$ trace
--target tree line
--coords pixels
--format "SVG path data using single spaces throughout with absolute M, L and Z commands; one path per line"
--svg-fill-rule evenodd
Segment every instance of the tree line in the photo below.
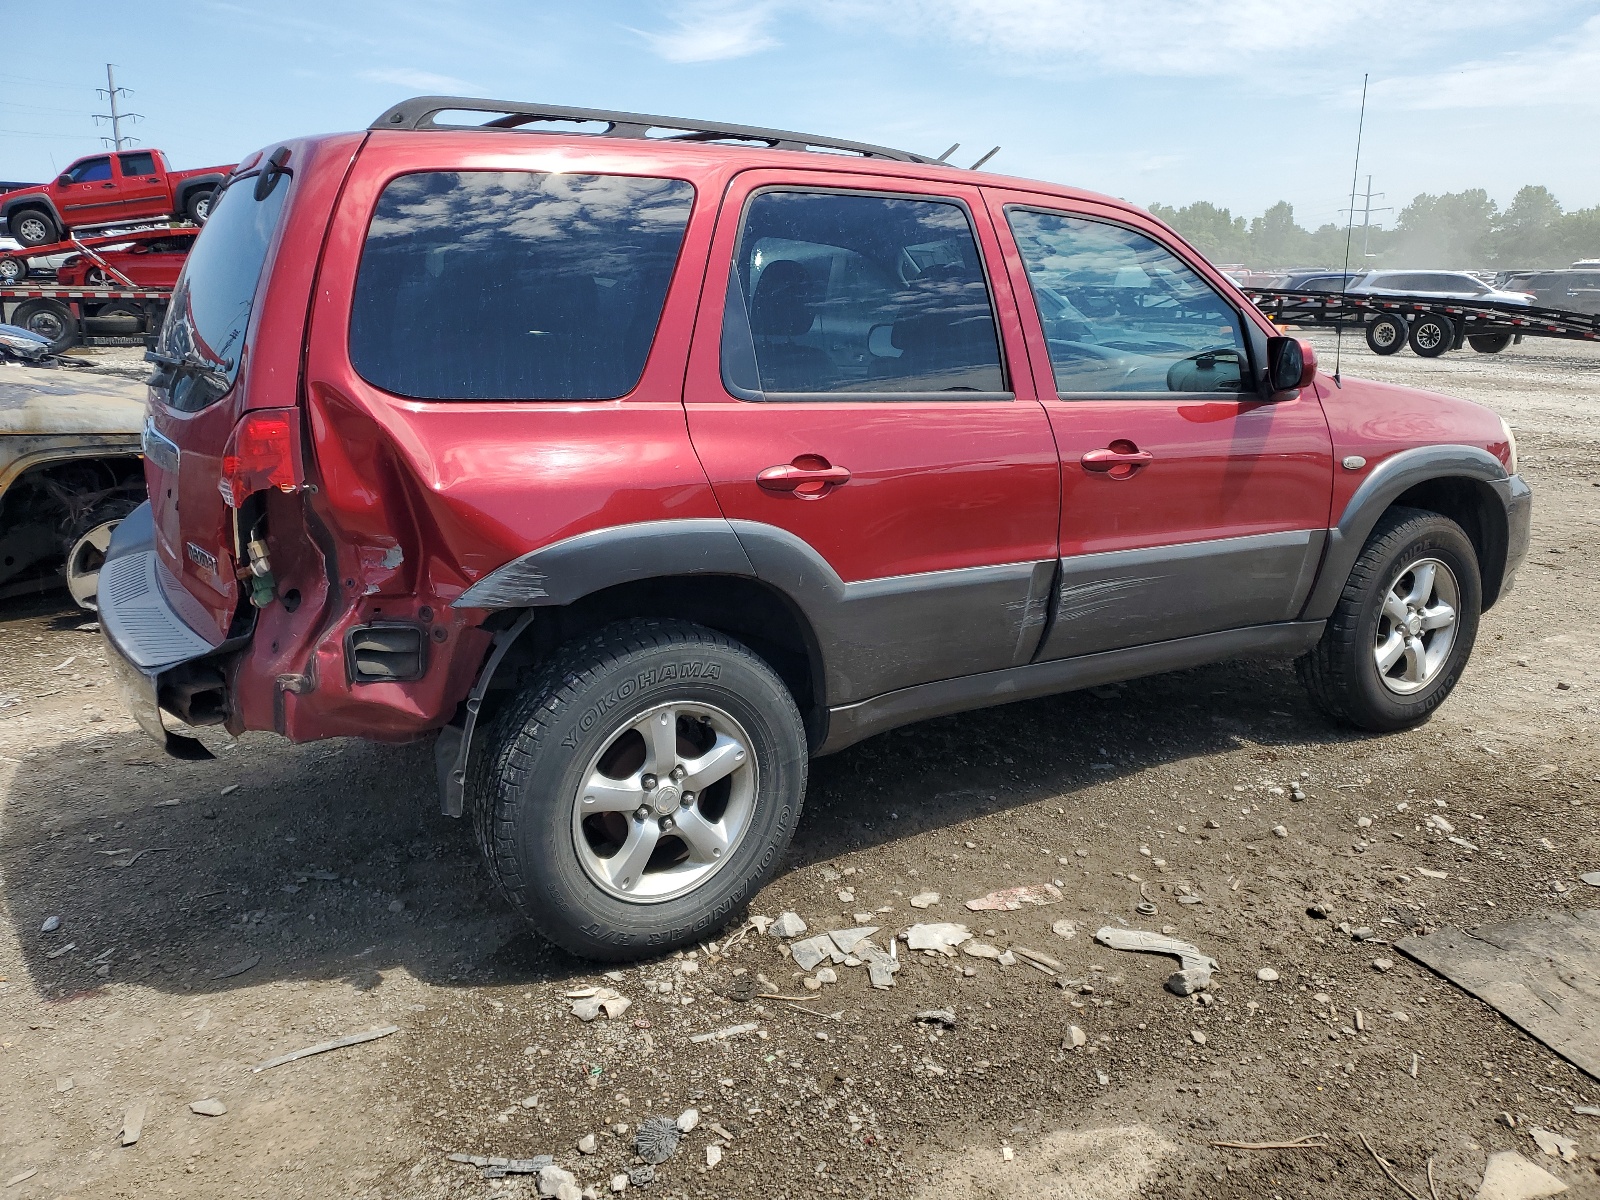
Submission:
M 1350 245 L 1350 268 L 1401 267 L 1444 269 L 1506 269 L 1566 267 L 1581 259 L 1600 259 L 1600 206 L 1566 212 L 1547 187 L 1531 185 L 1521 188 L 1503 211 L 1483 188 L 1438 195 L 1421 193 L 1402 209 L 1392 228 L 1373 228 L 1366 232 L 1363 258 L 1363 232 L 1358 219 Z M 1179 232 L 1212 261 L 1260 268 L 1337 267 L 1345 261 L 1346 226 L 1328 223 L 1309 231 L 1296 222 L 1292 205 L 1281 201 L 1251 220 L 1227 210 L 1201 200 L 1180 208 L 1154 203 L 1150 212 Z

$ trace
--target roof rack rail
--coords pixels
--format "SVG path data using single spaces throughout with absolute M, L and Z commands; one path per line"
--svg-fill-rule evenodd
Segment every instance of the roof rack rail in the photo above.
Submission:
M 699 121 L 686 118 L 452 96 L 426 96 L 407 99 L 386 110 L 369 128 L 373 130 L 460 130 L 523 131 L 522 127 L 543 122 L 603 122 L 607 128 L 594 136 L 692 142 L 740 141 L 760 143 L 768 148 L 807 151 L 815 149 L 853 153 L 866 157 L 918 163 L 936 163 L 931 157 L 877 145 L 761 127 Z M 478 112 L 497 115 L 481 124 L 440 123 L 434 119 L 442 112 Z

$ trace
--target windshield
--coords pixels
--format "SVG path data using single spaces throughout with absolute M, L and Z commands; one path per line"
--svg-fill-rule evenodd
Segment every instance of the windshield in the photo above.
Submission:
M 240 359 L 240 351 L 265 258 L 289 188 L 283 181 L 259 202 L 254 197 L 254 176 L 228 186 L 216 203 L 178 279 L 154 355 L 165 371 L 151 383 L 168 389 L 166 403 L 182 411 L 195 411 L 213 403 L 233 386 Z

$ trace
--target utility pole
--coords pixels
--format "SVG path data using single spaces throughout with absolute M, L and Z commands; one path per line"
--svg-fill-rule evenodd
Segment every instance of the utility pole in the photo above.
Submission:
M 1373 207 L 1372 201 L 1375 197 L 1382 198 L 1386 194 L 1372 191 L 1372 177 L 1369 173 L 1367 181 L 1367 190 L 1363 193 L 1355 193 L 1356 196 L 1364 199 L 1364 206 L 1358 210 L 1340 210 L 1344 211 L 1361 211 L 1363 215 L 1363 258 L 1368 257 L 1368 245 L 1372 212 L 1394 211 L 1392 206 Z
M 136 139 L 121 134 L 121 123 L 125 121 L 132 122 L 142 119 L 141 114 L 120 112 L 118 98 L 132 95 L 131 89 L 120 88 L 115 84 L 113 70 L 114 64 L 106 64 L 108 87 L 104 89 L 96 89 L 97 94 L 107 97 L 110 110 L 110 114 L 94 114 L 94 120 L 109 120 L 113 131 L 111 138 L 102 137 L 102 141 L 111 145 L 113 149 L 120 150 L 124 148 L 125 143 L 131 145 Z

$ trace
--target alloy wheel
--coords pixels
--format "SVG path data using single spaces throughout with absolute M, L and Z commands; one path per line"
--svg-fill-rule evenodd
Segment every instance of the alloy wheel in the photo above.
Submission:
M 1387 689 L 1397 695 L 1412 695 L 1430 684 L 1445 666 L 1455 642 L 1459 604 L 1459 588 L 1455 575 L 1445 563 L 1435 558 L 1423 558 L 1405 566 L 1385 596 L 1377 625 L 1373 655 L 1379 678 Z
M 611 896 L 637 903 L 657 903 L 677 898 L 699 887 L 724 866 L 750 826 L 757 794 L 758 768 L 750 737 L 736 719 L 721 709 L 702 703 L 668 702 L 654 706 L 623 723 L 588 764 L 573 799 L 572 830 L 578 858 L 590 880 Z

